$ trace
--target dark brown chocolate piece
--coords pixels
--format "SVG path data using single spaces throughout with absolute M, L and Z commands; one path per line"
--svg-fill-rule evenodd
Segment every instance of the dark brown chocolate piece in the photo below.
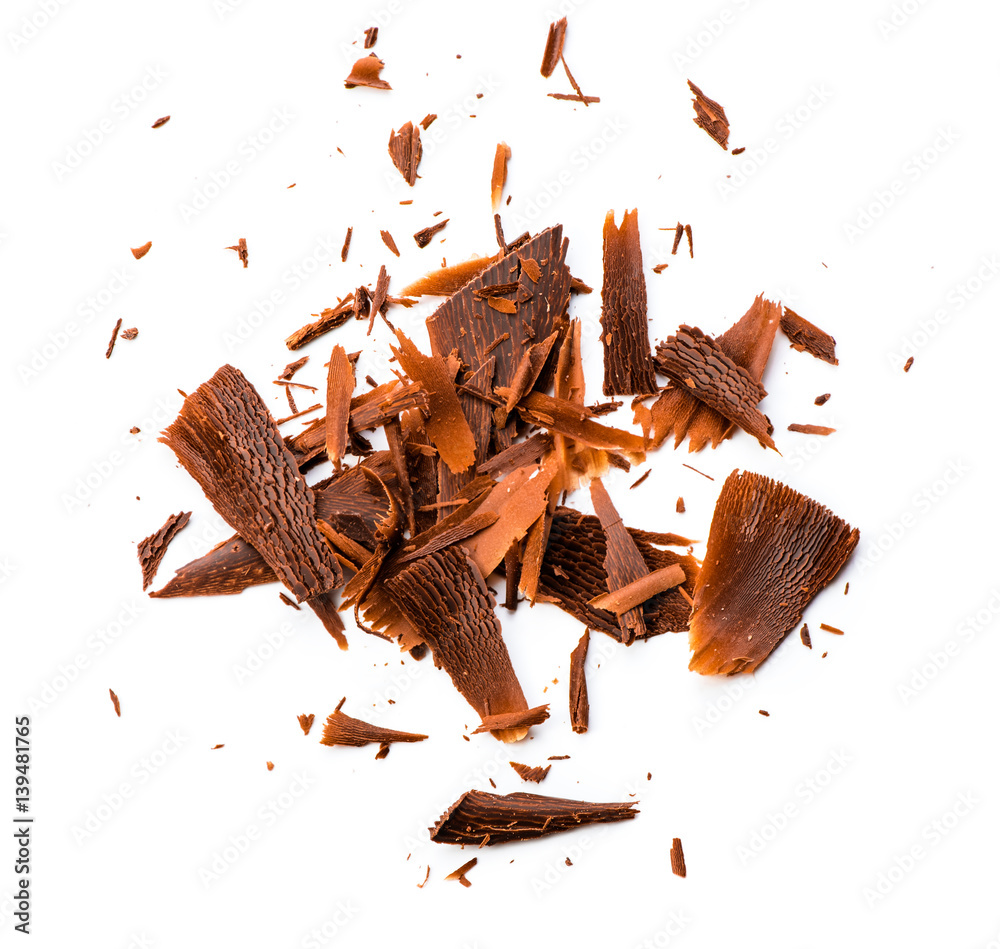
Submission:
M 391 234 L 388 230 L 380 230 L 380 234 L 384 244 L 395 256 L 399 257 L 400 253 Z
M 435 224 L 424 228 L 413 235 L 415 241 L 420 248 L 425 248 L 436 234 L 442 230 L 448 223 L 450 219 L 445 219 Z
M 310 356 L 304 356 L 286 365 L 286 366 L 277 379 L 285 381 L 290 381 L 296 372 L 308 362 Z
M 327 456 L 338 472 L 341 467 L 341 461 L 347 448 L 351 407 L 351 401 L 355 386 L 354 368 L 344 348 L 338 345 L 333 348 L 329 364 L 326 399 L 327 409 L 325 428 L 326 432 L 326 450 Z
M 118 333 L 122 324 L 122 319 L 119 317 L 114 327 L 106 352 L 106 359 L 110 359 L 117 339 Z
M 657 368 L 671 379 L 676 386 L 755 437 L 762 446 L 777 450 L 770 435 L 771 424 L 756 406 L 767 395 L 766 391 L 753 375 L 729 357 L 720 345 L 697 328 L 682 324 L 675 335 L 671 336 L 657 347 Z
M 630 486 L 629 490 L 632 490 L 638 487 L 648 478 L 651 473 L 651 467 L 638 479 L 632 484 Z
M 510 765 L 524 782 L 540 783 L 545 779 L 551 768 L 551 764 L 544 767 L 538 766 L 530 766 L 520 763 L 511 761 Z
M 286 339 L 287 348 L 294 351 L 324 334 L 346 323 L 352 318 L 355 299 L 353 294 L 348 294 L 344 299 L 339 301 L 335 307 L 325 309 L 319 314 L 312 314 L 319 317 L 315 322 L 306 325 L 297 330 Z
M 572 730 L 576 733 L 586 733 L 589 727 L 589 701 L 586 678 L 585 666 L 590 638 L 590 630 L 587 628 L 570 657 L 569 696 L 569 706 Z
M 343 697 L 333 713 L 327 717 L 320 743 L 327 746 L 345 745 L 350 746 L 360 746 L 370 743 L 385 745 L 397 742 L 411 743 L 424 740 L 429 736 L 383 728 L 351 717 L 340 711 L 345 701 Z
M 404 179 L 412 188 L 417 178 L 417 170 L 422 154 L 422 147 L 420 139 L 420 127 L 408 122 L 397 131 L 391 132 L 388 146 L 388 150 L 393 163 Z
M 672 872 L 679 877 L 686 877 L 686 866 L 681 839 L 679 838 L 673 838 L 670 854 Z
M 651 599 L 655 595 L 684 584 L 688 578 L 681 565 L 673 564 L 645 574 L 639 578 L 593 599 L 589 604 L 595 608 L 607 610 L 614 613 L 620 617 Z
M 788 431 L 799 433 L 826 436 L 830 435 L 836 432 L 836 428 L 811 424 L 792 423 L 788 427 Z
M 133 327 L 134 328 L 127 328 L 121 332 L 121 338 L 127 341 L 134 340 L 138 335 L 138 329 Z
M 170 120 L 171 116 L 170 115 L 166 115 L 155 120 L 151 127 L 154 129 L 159 128 L 166 124 Z
M 637 813 L 634 802 L 612 803 L 593 803 L 520 792 L 503 796 L 471 789 L 462 795 L 442 816 L 431 829 L 430 840 L 439 843 L 485 846 L 520 840 L 533 839 L 587 825 L 633 819 Z
M 507 449 L 493 456 L 478 466 L 478 473 L 499 477 L 509 474 L 516 469 L 536 463 L 553 447 L 553 437 L 545 432 L 539 432 L 523 441 L 514 443 Z
M 839 365 L 835 353 L 835 339 L 823 330 L 811 323 L 786 306 L 780 324 L 782 330 L 791 342 L 792 348 L 800 352 L 804 351 L 832 365 Z
M 480 726 L 474 730 L 473 734 L 504 732 L 510 730 L 516 730 L 520 733 L 526 732 L 528 727 L 542 723 L 549 718 L 549 706 L 547 704 L 529 709 L 517 711 L 500 713 L 483 716 Z
M 824 405 L 829 399 L 832 395 L 829 393 L 825 393 L 816 397 L 814 401 L 814 405 L 820 406 Z
M 138 247 L 130 248 L 132 254 L 135 259 L 138 260 L 145 256 L 148 253 L 152 246 L 152 241 L 149 241 Z
M 705 96 L 698 87 L 688 80 L 689 88 L 696 98 L 692 100 L 696 116 L 694 120 L 695 124 L 706 131 L 724 150 L 728 150 L 729 123 L 723 107 L 717 102 Z
M 341 252 L 341 258 L 342 262 L 346 262 L 348 255 L 353 233 L 353 226 L 349 226 L 346 232 L 344 241 Z
M 507 175 L 507 163 L 511 156 L 511 148 L 504 142 L 500 142 L 496 147 L 491 180 L 491 198 L 493 211 L 497 212 L 501 203 L 503 190 Z
M 279 599 L 286 605 L 296 610 L 296 611 L 300 611 L 301 607 L 293 600 L 287 596 L 284 592 L 279 592 Z
M 241 261 L 244 269 L 248 268 L 248 249 L 246 239 L 241 237 L 238 241 L 237 245 L 232 245 L 225 248 L 237 252 L 239 260 Z
M 576 403 L 555 398 L 538 391 L 533 391 L 520 400 L 516 407 L 518 412 L 525 421 L 553 432 L 568 436 L 581 444 L 596 448 L 618 450 L 631 454 L 636 461 L 642 460 L 646 446 L 645 440 L 637 434 L 598 423 L 589 418 L 589 410 Z M 509 390 L 497 386 L 497 392 L 504 396 Z
M 567 18 L 563 17 L 559 20 L 550 24 L 543 56 L 541 68 L 541 75 L 546 78 L 550 77 L 561 59 L 567 26 Z
M 113 690 L 109 689 L 110 698 L 113 704 L 114 711 L 119 718 L 121 717 L 121 713 L 120 702 L 119 698 Z
M 169 516 L 166 521 L 154 534 L 147 537 L 138 544 L 138 556 L 142 570 L 143 590 L 147 589 L 154 580 L 156 573 L 169 544 L 179 531 L 185 527 L 191 516 L 191 512 L 183 512 Z
M 466 877 L 466 873 L 478 864 L 478 856 L 473 858 L 451 873 L 444 878 L 446 880 L 458 880 L 464 887 L 471 887 L 471 883 Z
M 808 624 L 804 624 L 800 632 L 800 638 L 802 642 L 807 648 L 812 649 L 811 637 L 809 631 Z
M 181 567 L 170 581 L 160 590 L 149 593 L 151 598 L 167 598 L 180 596 L 220 595 L 237 594 L 252 586 L 278 581 L 274 572 L 255 549 L 237 535 L 220 543 L 205 555 Z
M 689 668 L 702 674 L 732 674 L 754 671 L 798 622 L 810 600 L 834 578 L 858 544 L 859 532 L 815 501 L 778 482 L 755 473 L 734 471 L 724 484 L 715 509 L 702 570 L 697 580 L 689 636 L 693 654 Z
M 761 709 L 762 710 L 758 710 L 758 715 L 759 714 L 764 717 L 770 717 L 770 713 L 768 711 Z
M 683 497 L 678 497 L 676 504 L 676 514 L 685 513 L 685 505 Z
M 345 88 L 350 89 L 360 86 L 378 89 L 391 90 L 391 84 L 380 78 L 380 73 L 385 64 L 372 52 L 368 57 L 363 57 L 355 62 L 349 75 L 344 82 Z
M 312 712 L 308 714 L 302 714 L 298 715 L 298 722 L 304 734 L 308 735 L 315 720 L 315 716 Z
M 603 391 L 605 395 L 653 394 L 657 391 L 652 355 L 650 349 L 647 319 L 647 301 L 638 226 L 637 210 L 625 213 L 620 227 L 615 225 L 614 211 L 609 211 L 605 219 L 603 235 L 603 268 L 601 321 L 604 358 L 604 376 Z
M 364 30 L 365 37 L 364 46 L 365 49 L 370 49 L 376 44 L 379 30 L 378 26 L 373 26 Z
M 914 362 L 914 357 L 910 356 L 904 365 L 903 370 L 904 372 L 908 373 Z

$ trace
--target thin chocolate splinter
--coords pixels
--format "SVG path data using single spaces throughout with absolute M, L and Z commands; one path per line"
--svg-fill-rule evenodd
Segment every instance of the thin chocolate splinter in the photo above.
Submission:
M 341 699 L 333 713 L 327 717 L 320 743 L 331 747 L 340 745 L 353 746 L 362 746 L 369 743 L 376 743 L 386 745 L 397 742 L 411 743 L 426 740 L 427 735 L 399 731 L 383 728 L 351 717 L 340 711 L 347 697 Z
M 586 679 L 585 666 L 590 637 L 590 631 L 588 628 L 571 654 L 570 661 L 569 698 L 571 725 L 575 733 L 586 733 L 589 726 L 589 702 Z
M 120 719 L 121 715 L 120 700 L 116 693 L 113 690 L 109 689 L 110 697 L 116 714 Z

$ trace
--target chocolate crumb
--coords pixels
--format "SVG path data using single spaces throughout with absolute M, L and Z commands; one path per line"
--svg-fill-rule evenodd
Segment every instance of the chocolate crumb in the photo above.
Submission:
M 237 252 L 239 259 L 242 263 L 245 270 L 248 266 L 248 251 L 246 239 L 241 237 L 238 241 L 237 245 L 232 245 L 225 248 Z
M 760 715 L 765 717 L 769 717 L 769 712 L 765 710 L 762 709 L 758 711 Z
M 353 231 L 353 226 L 347 227 L 347 230 L 341 252 L 341 258 L 342 262 L 346 262 L 351 242 Z
M 800 638 L 802 642 L 807 648 L 812 649 L 811 637 L 808 628 L 808 624 L 804 624 L 800 632 Z
M 120 701 L 118 696 L 113 690 L 109 689 L 110 696 L 116 715 L 120 718 L 121 716 Z
M 630 486 L 629 490 L 634 489 L 639 486 L 648 478 L 651 473 L 651 469 L 646 469 L 648 470 Z
M 134 340 L 138 335 L 138 329 L 134 327 L 132 328 L 127 328 L 121 332 L 121 338 L 127 341 Z
M 269 771 L 273 771 L 274 769 L 274 764 L 271 760 L 266 762 L 267 770 Z
M 681 514 L 686 512 L 685 504 L 682 496 L 677 498 L 676 505 L 676 513 Z
M 814 404 L 818 406 L 822 406 L 830 399 L 831 395 L 830 393 L 825 393 L 815 397 Z
M 364 49 L 370 49 L 375 45 L 377 41 L 379 29 L 376 25 L 365 30 L 365 34 Z
M 435 224 L 425 228 L 413 235 L 415 241 L 420 248 L 426 247 L 430 242 L 434 235 L 443 229 L 448 223 L 450 219 L 445 219 Z
M 908 373 L 914 362 L 914 357 L 910 356 L 905 363 L 903 371 Z
M 298 715 L 298 721 L 302 730 L 305 735 L 308 735 L 315 720 L 315 715 L 311 713 L 309 714 L 302 714 Z
M 824 623 L 820 623 L 820 629 L 821 629 L 836 635 L 844 635 L 844 631 L 830 625 Z
M 155 120 L 151 127 L 152 129 L 156 129 L 161 127 L 169 121 L 171 117 L 170 115 L 166 115 L 159 118 Z
M 130 248 L 131 252 L 136 260 L 140 259 L 148 253 L 152 246 L 152 241 L 149 241 L 138 247 Z

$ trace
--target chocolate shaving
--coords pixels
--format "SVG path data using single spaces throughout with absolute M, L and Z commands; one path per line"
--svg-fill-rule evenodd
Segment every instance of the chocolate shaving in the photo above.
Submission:
M 354 369 L 344 348 L 338 345 L 333 348 L 329 364 L 327 385 L 326 448 L 327 456 L 338 472 L 341 467 L 341 461 L 347 448 L 351 401 L 355 385 Z
M 138 247 L 130 248 L 132 254 L 135 259 L 138 260 L 145 256 L 148 253 L 152 246 L 152 241 L 149 241 Z
M 910 356 L 904 365 L 903 370 L 904 372 L 908 373 L 914 362 L 914 357 Z
M 307 714 L 301 714 L 297 716 L 298 722 L 305 736 L 308 735 L 315 720 L 315 715 L 311 713 Z
M 113 351 L 118 334 L 122 324 L 122 319 L 119 317 L 114 327 L 106 352 L 106 359 L 110 359 Z
M 310 356 L 304 356 L 286 365 L 286 366 L 277 379 L 282 381 L 290 381 L 296 372 L 308 362 Z
M 518 442 L 479 465 L 477 471 L 482 474 L 498 477 L 506 475 L 519 468 L 533 464 L 542 458 L 553 446 L 552 436 L 544 432 L 539 432 L 522 442 Z
M 432 272 L 403 288 L 402 292 L 403 296 L 450 296 L 458 291 L 499 259 L 498 257 L 474 257 L 467 261 Z
M 824 623 L 820 623 L 820 629 L 821 629 L 836 635 L 844 635 L 844 631 L 838 628 L 829 625 Z
M 800 632 L 800 638 L 802 642 L 807 648 L 812 649 L 811 637 L 808 628 L 808 624 L 804 624 Z
M 450 219 L 445 219 L 431 226 L 424 228 L 413 235 L 415 241 L 420 248 L 425 248 L 430 242 L 433 237 L 447 225 Z
M 353 225 L 347 228 L 341 252 L 341 258 L 342 262 L 346 262 L 350 248 L 353 232 Z
M 604 357 L 604 378 L 603 391 L 606 395 L 653 394 L 657 389 L 648 333 L 646 288 L 642 268 L 642 256 L 639 238 L 637 211 L 625 212 L 620 228 L 615 225 L 614 211 L 609 211 L 605 219 L 603 235 L 603 255 L 604 277 L 602 288 L 601 326 Z
M 521 399 L 517 406 L 517 410 L 525 421 L 557 433 L 568 436 L 581 443 L 596 448 L 619 450 L 631 454 L 636 461 L 642 460 L 646 446 L 645 440 L 639 435 L 596 422 L 588 417 L 588 410 L 578 404 L 558 399 L 535 390 Z M 496 391 L 503 396 L 510 391 L 499 386 Z
M 593 803 L 520 792 L 503 796 L 476 790 L 465 792 L 430 829 L 430 840 L 439 843 L 485 846 L 514 841 L 533 839 L 587 825 L 632 819 L 636 816 L 635 802 L 611 803 Z
M 576 93 L 572 94 L 562 93 L 549 93 L 548 96 L 557 100 L 576 101 L 588 105 L 594 103 L 598 103 L 601 101 L 600 97 L 592 96 L 587 96 Z
M 433 122 L 438 117 L 437 114 L 429 113 L 421 120 L 420 124 L 422 128 L 426 131 Z
M 478 864 L 478 857 L 475 857 L 470 860 L 444 878 L 446 880 L 458 880 L 464 887 L 471 887 L 471 882 L 466 878 L 465 874 Z
M 551 764 L 544 767 L 538 766 L 531 766 L 511 761 L 510 765 L 524 782 L 541 783 L 550 772 Z
M 695 124 L 706 131 L 724 150 L 728 150 L 729 123 L 723 108 L 719 103 L 705 96 L 698 87 L 688 80 L 689 90 L 697 97 L 693 100 L 693 106 L 696 113 L 694 120 Z
M 647 469 L 647 471 L 642 475 L 632 484 L 630 486 L 629 490 L 632 490 L 639 486 L 648 478 L 651 473 L 651 469 Z
M 134 340 L 138 335 L 138 329 L 133 327 L 126 329 L 121 332 L 121 338 L 127 341 Z
M 353 294 L 349 294 L 334 307 L 325 309 L 319 314 L 312 314 L 319 317 L 315 322 L 305 325 L 286 338 L 286 345 L 289 350 L 296 350 L 327 332 L 345 324 L 352 318 L 355 299 Z
M 503 189 L 507 175 L 507 163 L 511 156 L 511 148 L 504 142 L 500 142 L 496 147 L 491 180 L 491 199 L 494 212 L 498 211 L 502 198 Z
M 681 838 L 673 838 L 670 854 L 672 872 L 679 877 L 686 877 L 686 865 L 682 845 Z
M 813 403 L 818 406 L 822 406 L 830 399 L 831 395 L 830 393 L 825 393 L 817 396 Z
M 533 708 L 519 711 L 499 713 L 483 716 L 480 726 L 474 730 L 473 734 L 491 732 L 495 734 L 499 731 L 514 729 L 525 732 L 529 726 L 540 724 L 549 718 L 548 704 Z
M 166 521 L 154 534 L 149 536 L 138 544 L 138 556 L 142 570 L 143 592 L 151 585 L 169 544 L 179 531 L 185 527 L 191 516 L 191 512 L 183 512 L 169 516 Z
M 284 592 L 279 592 L 279 599 L 286 605 L 296 610 L 297 611 L 301 611 L 301 607 L 293 600 L 287 596 Z
M 569 707 L 572 730 L 576 733 L 586 733 L 589 727 L 589 703 L 585 667 L 590 638 L 590 630 L 587 628 L 570 657 L 569 696 Z
M 835 353 L 835 339 L 823 330 L 806 320 L 795 312 L 786 307 L 780 323 L 782 330 L 791 342 L 791 347 L 800 352 L 804 351 L 832 365 L 839 365 Z
M 364 47 L 366 49 L 370 49 L 376 44 L 378 36 L 379 29 L 376 25 L 368 28 L 364 32 L 365 36 Z
M 771 427 L 769 420 L 757 408 L 757 403 L 766 396 L 766 391 L 753 375 L 729 357 L 721 346 L 697 328 L 682 324 L 675 335 L 657 346 L 656 368 L 669 377 L 676 386 L 755 437 L 762 446 L 777 450 L 769 434 Z
M 166 124 L 170 120 L 171 116 L 170 115 L 166 115 L 155 120 L 151 127 L 154 129 L 159 128 Z
M 697 581 L 690 630 L 690 643 L 693 653 L 689 668 L 702 674 L 731 674 L 754 671 L 797 623 L 810 600 L 834 578 L 858 544 L 859 532 L 815 501 L 778 482 L 755 473 L 734 471 L 726 480 L 716 504 L 703 567 Z
M 362 746 L 369 743 L 377 743 L 386 745 L 397 742 L 411 743 L 426 740 L 427 735 L 399 731 L 383 728 L 351 717 L 340 711 L 346 699 L 341 699 L 334 712 L 327 718 L 320 743 L 327 746 Z
M 685 512 L 686 509 L 683 497 L 678 497 L 676 504 L 676 513 L 680 514 Z
M 788 426 L 788 431 L 799 433 L 826 436 L 835 433 L 837 429 L 829 427 L 811 424 L 805 424 L 793 423 Z
M 417 176 L 417 170 L 422 154 L 422 147 L 420 139 L 420 127 L 408 122 L 397 131 L 391 131 L 388 146 L 388 150 L 393 163 L 404 179 L 412 187 L 415 183 Z
M 391 90 L 391 85 L 379 77 L 381 71 L 384 67 L 385 63 L 373 53 L 367 57 L 363 57 L 355 62 L 348 77 L 344 81 L 345 88 L 350 89 L 360 86 L 378 89 Z
M 121 717 L 121 713 L 120 702 L 119 698 L 113 690 L 109 689 L 110 698 L 113 704 L 114 711 L 119 718 Z
M 248 249 L 246 239 L 241 237 L 238 241 L 237 245 L 232 245 L 225 248 L 237 252 L 239 259 L 242 263 L 244 269 L 248 268 Z
M 559 20 L 550 24 L 543 56 L 541 68 L 541 75 L 546 78 L 550 77 L 561 59 L 567 26 L 567 18 L 563 17 Z
M 616 590 L 599 596 L 590 601 L 591 606 L 613 612 L 620 616 L 647 601 L 657 594 L 684 584 L 687 578 L 684 570 L 679 565 L 674 564 L 650 573 Z
M 395 256 L 399 257 L 400 253 L 390 232 L 386 230 L 380 230 L 380 234 L 384 244 Z

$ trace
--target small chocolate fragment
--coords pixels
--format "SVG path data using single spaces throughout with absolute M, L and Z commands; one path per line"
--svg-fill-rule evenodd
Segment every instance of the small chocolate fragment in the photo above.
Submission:
M 380 234 L 384 244 L 396 257 L 400 257 L 400 253 L 391 234 L 388 230 L 380 230 Z
M 341 258 L 342 262 L 346 262 L 348 255 L 353 232 L 353 226 L 348 226 L 341 252 Z
M 670 854 L 672 872 L 679 877 L 686 877 L 686 865 L 682 845 L 681 838 L 673 838 Z
M 728 150 L 729 123 L 723 107 L 717 102 L 705 96 L 698 87 L 688 80 L 689 88 L 696 98 L 692 100 L 696 116 L 694 120 L 695 124 L 706 131 L 724 150 Z
M 279 592 L 279 599 L 286 605 L 296 610 L 296 611 L 300 611 L 301 607 L 293 600 L 287 596 L 284 592 Z
M 420 127 L 408 122 L 397 131 L 392 131 L 389 139 L 388 150 L 394 165 L 410 186 L 414 186 L 417 176 L 417 170 L 422 154 L 422 147 L 420 139 Z
M 744 147 L 741 147 L 732 149 L 731 154 L 737 156 L 745 152 L 746 148 Z
M 788 431 L 798 433 L 824 436 L 828 436 L 836 432 L 836 428 L 811 424 L 791 423 L 788 427 Z
M 368 57 L 363 57 L 355 62 L 349 75 L 344 81 L 345 88 L 350 89 L 361 86 L 377 89 L 391 90 L 391 84 L 378 77 L 385 64 L 372 52 Z
M 591 600 L 589 605 L 597 609 L 609 610 L 619 616 L 643 604 L 658 594 L 682 585 L 686 582 L 686 573 L 679 564 L 673 564 L 645 574 L 640 578 L 625 585 L 612 592 L 605 593 Z
M 648 478 L 651 473 L 651 469 L 647 469 L 647 471 L 638 479 L 632 484 L 630 486 L 629 490 L 633 490 L 639 486 Z
M 268 761 L 267 760 L 266 765 L 268 771 L 273 771 L 274 769 L 274 764 L 272 761 Z
M 830 399 L 831 395 L 830 393 L 825 393 L 815 397 L 814 404 L 818 406 L 822 406 Z
M 237 245 L 232 245 L 225 248 L 237 252 L 239 259 L 242 263 L 245 270 L 248 266 L 248 249 L 246 239 L 241 237 L 238 241 Z
M 159 128 L 166 124 L 170 120 L 171 116 L 170 115 L 166 115 L 155 120 L 151 127 L 154 129 Z
M 149 536 L 138 544 L 138 556 L 141 566 L 144 591 L 151 585 L 169 544 L 179 531 L 185 527 L 191 516 L 191 512 L 183 512 L 170 516 L 154 534 Z
M 567 18 L 563 17 L 559 20 L 550 24 L 540 70 L 543 77 L 547 78 L 551 76 L 562 56 L 563 48 L 567 26 Z
M 539 766 L 534 767 L 511 761 L 510 766 L 515 770 L 522 780 L 526 782 L 539 783 L 544 780 L 551 768 L 551 765 L 543 767 Z
M 635 802 L 611 803 L 593 803 L 520 792 L 503 796 L 471 789 L 462 795 L 442 816 L 431 829 L 430 839 L 435 842 L 465 845 L 488 846 L 513 841 L 532 839 L 592 824 L 634 819 L 636 813 Z
M 590 632 L 588 628 L 571 654 L 570 660 L 569 701 L 571 724 L 574 733 L 586 733 L 589 726 L 589 700 L 586 679 L 585 666 L 587 654 L 589 647 Z
M 478 864 L 478 856 L 473 858 L 451 873 L 444 878 L 446 880 L 458 880 L 464 887 L 471 887 L 471 882 L 467 879 L 465 874 Z
M 113 690 L 109 689 L 110 697 L 116 714 L 120 719 L 121 715 L 120 700 L 116 693 Z
M 377 41 L 379 29 L 378 26 L 373 26 L 368 28 L 364 31 L 365 35 L 364 48 L 369 49 L 375 45 Z
M 585 96 L 581 94 L 553 93 L 548 93 L 549 97 L 559 100 L 580 102 L 586 105 L 597 103 L 601 101 L 600 97 L 594 96 Z
M 844 631 L 840 629 L 824 623 L 820 623 L 820 629 L 821 629 L 836 635 L 844 635 Z
M 326 440 L 326 454 L 336 471 L 340 472 L 342 459 L 346 450 L 348 442 L 351 401 L 355 386 L 354 368 L 343 347 L 338 345 L 333 348 L 328 369 L 327 391 Z
M 685 504 L 682 496 L 677 498 L 676 507 L 675 509 L 677 514 L 685 513 Z
M 311 713 L 307 714 L 302 714 L 298 715 L 298 721 L 302 730 L 304 735 L 308 735 L 315 720 L 315 715 Z
M 306 325 L 297 330 L 287 337 L 285 342 L 289 350 L 296 350 L 324 334 L 348 322 L 354 315 L 354 309 L 355 299 L 353 294 L 348 294 L 344 299 L 338 301 L 337 306 L 325 309 L 319 314 L 312 314 L 319 317 L 315 322 Z
M 127 341 L 131 341 L 138 337 L 138 329 L 134 327 L 132 328 L 127 328 L 121 332 L 121 338 Z
M 914 357 L 910 356 L 907 360 L 904 366 L 903 371 L 908 373 L 914 362 Z
M 507 175 L 507 163 L 511 156 L 511 148 L 504 142 L 500 142 L 496 147 L 491 180 L 491 199 L 494 212 L 498 211 L 501 202 L 503 189 Z
M 549 718 L 548 704 L 529 709 L 483 716 L 480 726 L 474 730 L 472 734 L 481 734 L 487 732 L 495 733 L 510 730 L 526 731 L 528 727 L 542 723 Z
M 112 354 L 118 334 L 122 324 L 122 319 L 119 317 L 114 327 L 106 352 L 106 359 L 110 358 Z
M 152 246 L 152 241 L 149 241 L 138 247 L 130 248 L 133 257 L 137 260 L 142 258 L 148 253 Z
M 436 119 L 438 114 L 430 113 L 423 118 L 419 124 L 426 131 L 429 127 Z
M 444 219 L 444 220 L 423 229 L 413 235 L 415 241 L 420 248 L 426 247 L 430 242 L 433 237 L 447 225 L 450 219 Z
M 217 750 L 221 749 L 225 747 L 224 743 L 220 743 L 215 745 L 209 750 Z
M 427 735 L 411 733 L 382 728 L 351 717 L 340 711 L 346 699 L 342 698 L 333 713 L 327 718 L 320 743 L 330 747 L 339 745 L 360 746 L 373 742 L 386 745 L 396 742 L 412 743 L 426 740 Z
M 835 339 L 823 330 L 811 323 L 786 306 L 780 322 L 781 329 L 790 340 L 792 348 L 800 352 L 804 351 L 832 365 L 839 365 L 835 353 Z

